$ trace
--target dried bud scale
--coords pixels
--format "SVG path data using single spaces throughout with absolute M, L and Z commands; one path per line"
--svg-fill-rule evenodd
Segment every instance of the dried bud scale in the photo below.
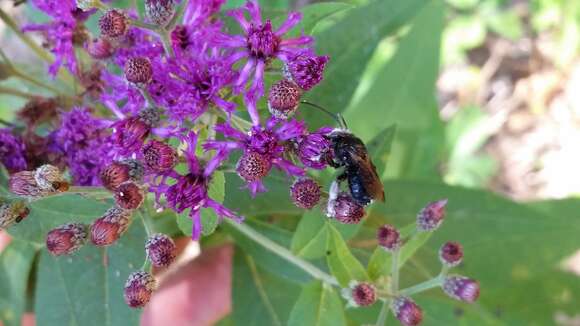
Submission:
M 460 264 L 462 260 L 463 256 L 463 248 L 459 243 L 455 242 L 447 242 L 440 248 L 439 253 L 439 257 L 442 264 L 448 267 L 454 267 Z
M 402 241 L 400 233 L 395 227 L 391 225 L 386 224 L 378 228 L 377 232 L 377 236 L 378 244 L 383 248 L 388 251 L 393 251 L 397 250 L 401 247 Z
M 153 68 L 150 60 L 146 57 L 132 57 L 127 60 L 124 66 L 124 70 L 125 78 L 130 82 L 135 84 L 140 85 L 146 84 L 150 82 L 153 75 Z
M 142 203 L 144 199 L 144 194 L 142 189 L 135 183 L 131 181 L 127 181 L 118 186 L 115 190 L 114 196 L 116 204 L 121 208 L 129 210 L 133 210 L 139 208 Z
M 319 203 L 321 196 L 321 187 L 317 182 L 312 179 L 308 178 L 303 178 L 295 181 L 290 190 L 292 200 L 295 205 L 300 208 L 307 209 L 311 209 Z
M 18 223 L 29 215 L 30 211 L 26 204 L 23 200 L 17 200 L 11 201 L 0 198 L 0 229 L 5 229 L 16 223 Z
M 391 309 L 396 317 L 402 325 L 407 326 L 415 326 L 421 323 L 423 318 L 423 314 L 421 308 L 409 297 L 400 296 L 395 298 L 391 304 Z
M 268 97 L 268 108 L 271 114 L 277 118 L 282 119 L 286 119 L 293 114 L 298 107 L 300 103 L 301 94 L 302 92 L 299 86 L 295 83 L 291 81 L 283 79 L 272 85 Z
M 145 248 L 147 255 L 153 266 L 158 267 L 164 267 L 168 266 L 175 260 L 176 254 L 176 246 L 174 242 L 171 238 L 164 234 L 154 234 L 148 239 L 146 243 Z
M 175 12 L 175 4 L 173 0 L 145 0 L 145 8 L 146 14 L 150 21 L 157 25 L 161 26 L 165 26 L 173 16 Z
M 131 273 L 127 280 L 124 287 L 124 298 L 127 305 L 132 308 L 139 308 L 145 306 L 150 300 L 152 294 L 156 287 L 156 280 L 150 273 L 142 271 L 138 271 Z
M 105 246 L 110 245 L 117 241 L 123 233 L 127 230 L 131 220 L 131 211 L 117 207 L 113 207 L 106 211 L 104 215 L 93 222 L 90 226 L 90 237 L 93 244 L 97 246 Z
M 442 223 L 445 216 L 445 210 L 447 203 L 447 199 L 443 199 L 438 201 L 432 202 L 427 205 L 421 210 L 417 216 L 417 226 L 418 230 L 423 231 L 433 231 L 439 227 Z
M 46 237 L 46 246 L 48 251 L 55 256 L 64 255 L 68 255 L 79 249 L 87 240 L 87 226 L 79 223 L 68 223 L 70 224 L 65 224 L 49 231 Z
M 39 187 L 44 190 L 51 191 L 64 191 L 68 190 L 68 183 L 64 179 L 60 171 L 57 167 L 50 165 L 46 164 L 39 167 L 35 170 L 34 175 L 35 180 Z
M 475 302 L 479 297 L 480 293 L 480 289 L 479 282 L 470 278 L 458 275 L 450 275 L 445 278 L 442 287 L 445 293 L 450 297 L 457 300 L 469 303 Z
M 127 16 L 122 12 L 118 10 L 113 9 L 108 11 L 99 18 L 98 25 L 102 35 L 106 37 L 113 38 L 117 38 L 125 35 L 129 27 L 128 20 Z

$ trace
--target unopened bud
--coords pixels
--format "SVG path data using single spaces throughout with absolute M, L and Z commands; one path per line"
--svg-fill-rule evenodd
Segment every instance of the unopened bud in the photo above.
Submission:
M 377 300 L 376 288 L 370 283 L 353 281 L 349 284 L 349 288 L 343 289 L 342 294 L 345 299 L 348 300 L 348 305 L 352 307 L 369 306 L 375 303 Z
M 46 237 L 46 246 L 49 252 L 55 256 L 62 255 L 68 255 L 79 249 L 87 240 L 87 229 L 86 225 L 78 223 L 68 223 L 70 224 L 65 224 L 49 231 Z
M 252 151 L 246 151 L 242 156 L 237 163 L 236 170 L 239 176 L 243 179 L 248 182 L 252 182 L 260 180 L 268 174 L 271 168 L 271 162 L 268 157 L 259 153 Z
M 475 302 L 478 298 L 480 294 L 480 289 L 479 282 L 470 278 L 458 275 L 450 275 L 445 278 L 442 287 L 445 293 L 452 298 L 461 301 L 471 303 Z
M 423 314 L 421 309 L 412 299 L 408 297 L 402 296 L 395 298 L 391 304 L 391 309 L 396 317 L 402 325 L 407 326 L 415 326 L 421 323 L 423 318 Z
M 463 256 L 463 248 L 459 243 L 455 242 L 447 242 L 440 248 L 439 252 L 439 256 L 440 260 L 445 266 L 450 267 L 454 267 L 460 264 L 462 260 Z
M 143 85 L 148 83 L 151 81 L 153 74 L 153 68 L 150 60 L 146 57 L 132 57 L 127 60 L 124 66 L 124 70 L 125 78 L 130 82 L 139 85 Z
M 69 182 L 65 181 L 59 169 L 53 165 L 45 164 L 36 169 L 34 173 L 35 180 L 39 187 L 45 190 L 53 192 L 63 192 L 69 190 Z
M 377 232 L 377 236 L 378 244 L 386 250 L 391 252 L 399 249 L 402 243 L 402 240 L 399 231 L 395 227 L 391 225 L 386 224 L 378 228 Z
M 118 10 L 113 9 L 108 11 L 99 18 L 98 25 L 102 35 L 111 38 L 117 38 L 123 36 L 127 31 L 129 26 L 127 16 L 122 12 Z
M 5 229 L 16 223 L 18 223 L 29 215 L 30 211 L 23 200 L 16 200 L 12 201 L 6 200 L 0 198 L 0 229 Z
M 124 209 L 131 210 L 139 208 L 142 203 L 144 199 L 144 194 L 142 189 L 135 183 L 131 181 L 123 183 L 115 189 L 115 193 L 114 196 L 116 204 L 120 207 Z
M 123 233 L 127 230 L 131 220 L 131 211 L 116 207 L 112 207 L 101 217 L 93 222 L 90 227 L 90 235 L 92 243 L 97 246 L 105 246 L 110 245 L 117 241 Z
M 170 21 L 173 16 L 175 12 L 175 4 L 173 0 L 145 0 L 145 9 L 147 17 L 155 24 L 160 26 L 164 26 Z
M 110 58 L 114 54 L 114 50 L 113 46 L 110 41 L 105 38 L 97 38 L 90 42 L 87 47 L 87 51 L 93 59 L 102 60 Z
M 112 163 L 100 172 L 100 179 L 103 186 L 109 190 L 113 191 L 123 183 L 127 181 L 131 181 L 140 182 L 142 179 L 144 173 L 142 164 L 138 161 L 133 159 L 127 159 L 129 160 L 117 161 Z
M 124 287 L 124 298 L 127 305 L 132 308 L 139 308 L 145 306 L 150 300 L 152 294 L 156 287 L 156 281 L 154 277 L 149 273 L 142 271 L 136 271 L 131 274 L 127 280 Z
M 55 184 L 59 189 L 49 188 L 43 188 L 39 186 L 35 177 L 35 171 L 23 171 L 12 174 L 9 179 L 9 190 L 13 193 L 20 196 L 32 198 L 38 198 L 47 196 L 55 193 L 59 191 L 63 191 L 68 189 L 68 184 Z
M 175 260 L 176 254 L 176 246 L 174 242 L 171 238 L 166 235 L 162 234 L 154 234 L 148 239 L 146 243 L 145 248 L 147 255 L 153 266 L 158 267 L 164 267 L 168 266 Z
M 430 203 L 421 210 L 417 216 L 417 228 L 421 231 L 432 231 L 437 229 L 442 223 L 445 216 L 445 210 L 447 202 L 447 199 L 436 201 Z
M 149 170 L 158 173 L 162 173 L 170 170 L 174 168 L 177 163 L 178 157 L 176 150 L 168 144 L 156 140 L 152 140 L 145 144 L 142 150 L 144 163 L 145 167 Z
M 312 179 L 307 178 L 297 180 L 292 186 L 290 191 L 293 202 L 296 206 L 300 208 L 307 209 L 311 209 L 319 203 L 321 196 L 321 191 L 320 186 L 317 182 Z
M 282 119 L 286 119 L 293 114 L 299 105 L 302 92 L 299 86 L 292 81 L 283 79 L 272 85 L 268 97 L 268 107 L 271 114 L 277 118 Z
M 347 193 L 341 193 L 333 200 L 329 200 L 327 210 L 327 216 L 335 219 L 339 222 L 345 224 L 357 224 L 361 221 L 365 214 L 364 206 L 362 206 Z

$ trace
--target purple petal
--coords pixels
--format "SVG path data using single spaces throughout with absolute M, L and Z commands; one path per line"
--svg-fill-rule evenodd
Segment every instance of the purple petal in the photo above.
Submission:
M 298 12 L 292 12 L 288 14 L 288 18 L 286 20 L 278 29 L 275 33 L 279 37 L 286 33 L 300 22 L 302 18 L 302 14 Z

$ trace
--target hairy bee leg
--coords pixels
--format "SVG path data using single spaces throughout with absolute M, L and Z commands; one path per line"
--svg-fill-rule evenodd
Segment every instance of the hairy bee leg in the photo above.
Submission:
M 336 200 L 338 196 L 339 190 L 339 185 L 337 181 L 333 181 L 330 187 L 329 192 L 329 197 L 327 205 L 327 217 L 331 217 L 335 216 L 334 203 Z

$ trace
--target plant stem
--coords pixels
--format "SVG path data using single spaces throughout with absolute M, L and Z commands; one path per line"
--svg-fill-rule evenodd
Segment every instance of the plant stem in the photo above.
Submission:
M 319 269 L 310 263 L 295 256 L 287 249 L 283 247 L 257 232 L 244 223 L 238 223 L 229 219 L 224 219 L 224 221 L 239 232 L 262 246 L 267 250 L 279 256 L 289 262 L 300 268 L 315 278 L 331 285 L 339 286 L 337 280 L 332 276 Z
M 390 289 L 393 294 L 397 294 L 399 285 L 399 261 L 400 249 L 398 249 L 393 251 L 392 255 L 391 268 L 391 289 Z
M 13 88 L 1 86 L 0 84 L 0 94 L 6 94 L 15 96 L 27 99 L 32 99 L 36 97 L 36 95 L 18 90 Z
M 443 283 L 445 275 L 441 274 L 436 277 L 432 279 L 400 291 L 400 294 L 405 296 L 409 296 L 428 290 L 432 288 L 441 286 Z
M 170 58 L 174 57 L 175 55 L 171 42 L 169 31 L 163 28 L 161 28 L 157 29 L 157 31 L 162 40 L 163 46 L 166 53 Z
M 389 312 L 389 306 L 390 300 L 386 299 L 384 302 L 379 315 L 377 321 L 375 325 L 378 326 L 384 326 L 385 324 L 385 322 Z
M 12 69 L 11 69 L 14 76 L 35 85 L 48 90 L 56 94 L 60 94 L 61 93 L 58 89 L 35 78 L 28 74 L 26 74 L 20 71 L 13 67 Z

